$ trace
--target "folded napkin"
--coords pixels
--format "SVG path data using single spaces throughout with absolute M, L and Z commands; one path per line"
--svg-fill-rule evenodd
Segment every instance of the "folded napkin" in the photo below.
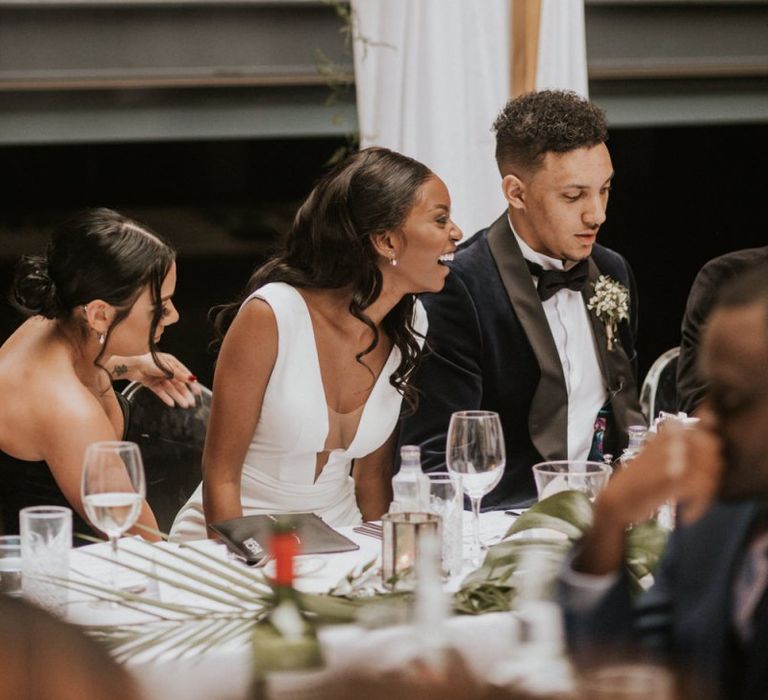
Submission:
M 216 523 L 210 526 L 222 539 L 231 550 L 251 564 L 259 562 L 268 550 L 269 541 L 277 515 L 267 514 L 259 514 L 232 519 Z M 320 517 L 313 513 L 297 513 L 291 515 L 296 535 L 300 542 L 300 554 L 319 554 L 351 551 L 359 549 L 358 545 L 326 524 Z

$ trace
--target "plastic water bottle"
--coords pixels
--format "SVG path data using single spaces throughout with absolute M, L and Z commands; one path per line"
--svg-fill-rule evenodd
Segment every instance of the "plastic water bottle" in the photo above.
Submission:
M 561 559 L 551 552 L 539 551 L 532 548 L 521 555 L 517 584 L 518 588 L 515 618 L 518 625 L 518 642 L 505 661 L 497 665 L 491 673 L 492 683 L 521 692 L 526 698 L 545 697 L 572 697 L 575 689 L 575 678 L 573 669 L 565 651 L 564 628 L 560 606 L 552 600 L 552 590 Z
M 393 496 L 393 501 L 390 508 L 390 512 L 427 512 L 429 508 L 429 501 L 430 485 L 429 478 L 422 472 L 420 458 L 420 447 L 411 445 L 401 447 L 401 464 L 399 472 L 392 478 Z
M 620 460 L 621 466 L 626 466 L 642 449 L 648 436 L 648 428 L 643 425 L 630 425 L 627 430 L 628 436 L 628 444 L 622 453 Z

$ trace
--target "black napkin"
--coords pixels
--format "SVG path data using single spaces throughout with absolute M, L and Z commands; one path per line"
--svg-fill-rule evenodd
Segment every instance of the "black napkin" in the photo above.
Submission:
M 210 526 L 224 541 L 231 550 L 251 564 L 259 562 L 268 550 L 272 530 L 277 516 L 270 514 L 259 514 L 232 519 L 216 523 Z M 319 554 L 351 551 L 359 549 L 358 545 L 326 524 L 320 517 L 313 513 L 298 513 L 290 515 L 296 534 L 300 541 L 300 554 Z

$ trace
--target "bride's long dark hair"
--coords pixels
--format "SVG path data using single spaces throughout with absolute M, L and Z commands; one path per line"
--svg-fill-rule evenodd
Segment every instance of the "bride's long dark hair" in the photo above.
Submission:
M 372 330 L 374 340 L 356 357 L 360 363 L 379 343 L 379 330 L 364 311 L 379 297 L 382 287 L 382 275 L 377 263 L 378 256 L 370 240 L 371 234 L 396 230 L 402 226 L 413 206 L 420 187 L 433 174 L 426 166 L 408 157 L 384 148 L 374 147 L 357 152 L 340 163 L 321 178 L 299 209 L 278 253 L 253 273 L 242 295 L 236 302 L 213 309 L 215 326 L 220 340 L 224 336 L 240 305 L 252 292 L 270 282 L 283 282 L 299 288 L 332 289 L 348 287 L 353 291 L 348 311 Z M 415 296 L 407 293 L 382 321 L 382 328 L 400 352 L 400 363 L 390 377 L 390 383 L 403 397 L 410 409 L 416 406 L 416 390 L 407 383 L 416 365 L 420 351 L 413 325 Z

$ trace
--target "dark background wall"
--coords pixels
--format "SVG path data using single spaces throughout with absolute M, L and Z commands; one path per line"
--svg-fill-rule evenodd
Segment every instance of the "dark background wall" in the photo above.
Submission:
M 205 316 L 210 306 L 233 299 L 245 283 L 253 267 L 264 259 L 330 156 L 345 142 L 339 138 L 309 139 L 247 140 L 41 146 L 7 146 L 0 149 L 0 169 L 4 181 L 0 211 L 0 292 L 5 300 L 11 279 L 13 262 L 23 252 L 39 252 L 52 223 L 78 207 L 107 205 L 135 216 L 172 240 L 179 248 L 179 274 L 176 298 L 182 320 L 163 337 L 164 348 L 185 360 L 205 383 L 211 383 L 213 357 L 207 348 L 213 334 Z M 600 242 L 624 254 L 633 265 L 641 295 L 640 369 L 643 374 L 657 355 L 679 342 L 679 326 L 688 290 L 698 269 L 708 259 L 734 249 L 768 244 L 768 228 L 761 218 L 768 180 L 765 169 L 768 152 L 768 123 L 755 125 L 613 129 L 609 144 L 617 176 Z M 4 340 L 20 320 L 4 301 L 0 309 L 0 339 Z

